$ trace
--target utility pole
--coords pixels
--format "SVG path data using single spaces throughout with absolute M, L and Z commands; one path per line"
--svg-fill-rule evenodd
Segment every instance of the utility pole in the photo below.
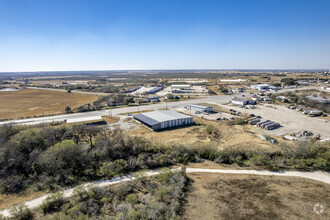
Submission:
M 71 102 L 70 98 L 71 90 L 69 89 L 68 88 L 67 92 L 69 96 L 69 107 L 71 111 Z
M 112 118 L 112 113 L 110 109 L 109 112 L 109 118 Z
M 168 109 L 167 106 L 167 100 L 166 103 L 166 111 Z

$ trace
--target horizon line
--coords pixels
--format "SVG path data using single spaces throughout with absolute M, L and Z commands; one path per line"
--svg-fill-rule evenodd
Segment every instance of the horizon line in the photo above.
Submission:
M 330 69 L 326 68 L 240 68 L 236 69 L 232 68 L 225 69 L 211 68 L 204 68 L 200 69 L 192 68 L 193 69 L 187 68 L 183 68 L 179 69 L 101 69 L 97 69 L 91 70 L 93 69 L 85 70 L 46 70 L 26 71 L 0 71 L 0 75 L 2 73 L 44 73 L 65 72 L 92 72 L 99 71 L 103 72 L 110 71 L 286 71 L 284 70 L 293 71 L 293 70 L 298 71 L 306 70 L 313 71 L 329 71 L 330 73 Z

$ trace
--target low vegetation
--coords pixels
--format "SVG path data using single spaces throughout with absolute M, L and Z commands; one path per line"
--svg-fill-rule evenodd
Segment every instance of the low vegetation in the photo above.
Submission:
M 180 213 L 181 208 L 184 202 L 183 198 L 187 187 L 187 179 L 185 173 L 180 171 L 176 171 L 172 172 L 165 168 L 158 176 L 146 178 L 142 175 L 134 181 L 127 182 L 108 187 L 101 188 L 91 186 L 87 188 L 82 186 L 75 189 L 72 198 L 64 199 L 60 193 L 53 194 L 47 197 L 41 206 L 39 210 L 34 210 L 34 213 L 25 208 L 23 212 L 15 212 L 17 217 L 24 215 L 28 212 L 30 218 L 24 218 L 27 219 L 55 219 L 176 219 Z
M 307 93 L 289 92 L 286 92 L 282 93 L 274 94 L 270 95 L 271 98 L 276 99 L 277 96 L 283 96 L 287 97 L 289 101 L 287 102 L 294 104 L 305 106 L 307 107 L 305 108 L 315 108 L 327 113 L 330 113 L 330 105 L 327 103 L 321 103 L 315 100 L 309 99 L 307 96 L 311 95 L 313 93 Z
M 104 96 L 100 96 L 97 100 L 90 104 L 88 104 L 82 105 L 76 108 L 75 111 L 80 112 L 92 111 L 96 110 L 100 110 L 104 108 L 109 107 L 121 105 L 127 105 L 131 103 L 134 103 L 134 98 L 135 97 L 124 94 L 121 94 L 117 93 L 119 94 L 115 94 Z
M 292 78 L 282 78 L 281 80 L 281 84 L 282 83 L 287 86 L 296 85 L 297 83 L 295 82 L 297 81 Z
M 205 159 L 224 164 L 237 164 L 244 167 L 258 166 L 272 170 L 287 169 L 316 170 L 330 170 L 330 142 L 301 142 L 296 146 L 279 144 L 281 150 L 271 153 L 254 150 L 235 149 L 229 148 L 222 150 L 212 145 L 205 144 L 201 147 L 175 144 L 168 145 L 156 144 L 139 137 L 131 137 L 118 130 L 111 131 L 102 129 L 98 127 L 82 125 L 54 127 L 43 126 L 27 127 L 7 125 L 0 127 L 0 193 L 16 193 L 28 188 L 34 191 L 45 190 L 55 191 L 61 187 L 75 184 L 84 181 L 88 181 L 97 179 L 108 178 L 132 171 L 143 169 L 150 169 L 158 167 L 163 167 L 179 163 L 195 162 Z M 214 128 L 208 126 L 205 131 L 216 135 Z
M 187 201 L 183 207 L 183 212 L 182 219 L 217 219 L 221 220 L 234 219 L 329 219 L 330 213 L 326 207 L 330 202 L 330 188 L 328 184 L 303 178 L 293 177 L 286 177 L 250 175 L 223 174 L 207 173 L 192 173 L 188 174 L 189 182 L 189 186 L 185 198 Z M 315 204 L 322 204 L 324 208 L 322 213 L 317 214 L 313 210 Z

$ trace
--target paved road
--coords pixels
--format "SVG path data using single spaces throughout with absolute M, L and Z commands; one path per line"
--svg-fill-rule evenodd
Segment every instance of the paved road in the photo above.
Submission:
M 45 123 L 58 122 L 62 122 L 68 119 L 74 119 L 83 117 L 102 116 L 109 114 L 109 110 L 102 110 L 100 111 L 95 111 L 80 113 L 65 114 L 53 116 L 40 117 L 34 118 L 15 120 L 0 122 L 0 125 L 9 123 L 31 125 Z M 203 98 L 181 101 L 173 102 L 169 102 L 167 106 L 169 109 L 173 109 L 186 106 L 187 104 L 191 104 L 213 102 L 220 102 L 222 103 L 230 101 L 233 97 L 240 96 L 243 94 L 234 94 L 232 95 L 210 96 Z M 134 112 L 138 111 L 138 107 L 125 107 L 121 108 L 111 109 L 112 115 L 124 113 Z M 165 103 L 156 104 L 141 106 L 139 108 L 140 111 L 149 110 L 155 110 L 165 108 Z M 291 91 L 298 90 L 303 90 L 315 88 L 316 87 L 302 87 L 304 88 L 284 89 L 277 92 Z M 245 97 L 251 97 L 251 94 L 245 93 Z M 274 91 L 270 91 L 270 93 L 277 93 Z
M 321 171 L 313 172 L 286 171 L 278 172 L 267 171 L 251 170 L 230 170 L 214 169 L 192 168 L 186 168 L 186 173 L 210 173 L 233 174 L 240 174 L 257 175 L 280 176 L 286 176 L 306 178 L 318 181 L 325 183 L 330 184 L 330 174 L 326 172 L 319 172 Z M 111 185 L 136 179 L 136 175 L 133 173 L 125 176 L 117 177 L 107 180 L 103 180 L 87 183 L 82 186 L 86 187 L 90 185 L 100 187 L 105 187 Z M 28 208 L 33 209 L 39 207 L 49 194 L 38 198 L 24 203 Z M 63 191 L 63 195 L 66 199 L 71 196 L 75 188 L 73 188 Z M 155 170 L 151 170 L 144 173 L 144 176 L 151 176 L 159 174 L 159 169 Z M 0 213 L 5 216 L 10 216 L 9 208 L 3 210 L 1 210 Z M 178 170 L 181 168 L 175 168 L 174 170 Z
M 63 121 L 67 119 L 72 119 L 84 117 L 101 116 L 108 115 L 110 110 L 102 110 L 100 111 L 95 111 L 79 113 L 65 114 L 53 116 L 40 117 L 34 118 L 15 120 L 0 122 L 0 125 L 8 123 L 21 124 L 30 125 L 44 123 L 50 123 L 54 121 Z M 209 96 L 205 98 L 188 100 L 183 101 L 171 102 L 167 103 L 168 108 L 173 109 L 180 107 L 184 107 L 186 104 L 193 103 L 200 103 L 216 101 L 220 100 L 224 101 L 228 101 L 232 99 L 235 95 L 230 95 L 226 96 Z M 112 115 L 115 115 L 123 113 L 134 112 L 138 111 L 138 108 L 140 111 L 149 110 L 155 110 L 165 108 L 165 103 L 157 103 L 159 104 L 154 104 L 136 107 L 137 106 L 129 107 L 117 108 L 111 110 Z

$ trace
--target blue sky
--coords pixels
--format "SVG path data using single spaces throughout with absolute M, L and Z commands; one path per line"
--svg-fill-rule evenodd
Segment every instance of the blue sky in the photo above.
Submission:
M 275 69 L 298 68 L 330 68 L 330 0 L 185 0 L 0 0 L 0 71 L 88 70 L 149 69 L 258 69 L 271 68 Z

